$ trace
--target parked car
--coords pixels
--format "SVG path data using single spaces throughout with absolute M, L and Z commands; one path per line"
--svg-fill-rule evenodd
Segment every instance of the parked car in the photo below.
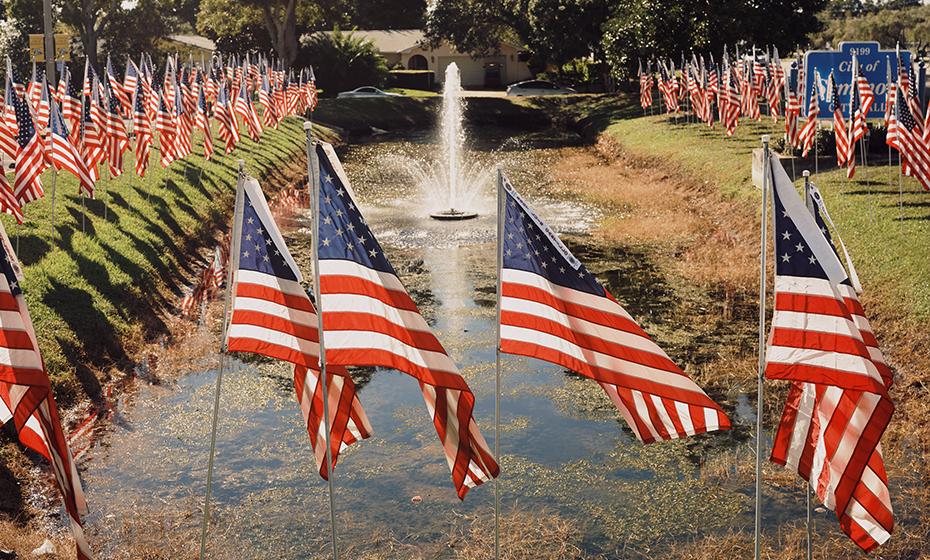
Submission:
M 506 91 L 506 96 L 532 96 L 555 95 L 564 95 L 578 93 L 574 89 L 566 87 L 562 87 L 548 81 L 542 80 L 530 80 L 516 83 L 509 86 Z
M 337 94 L 337 98 L 360 97 L 402 97 L 401 95 L 384 91 L 372 86 L 363 86 L 353 90 L 341 92 Z

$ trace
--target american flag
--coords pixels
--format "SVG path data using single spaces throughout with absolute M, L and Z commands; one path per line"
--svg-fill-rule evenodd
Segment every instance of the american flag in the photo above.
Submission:
M 899 150 L 897 126 L 897 122 L 896 105 L 895 100 L 897 96 L 897 83 L 891 83 L 886 90 L 886 108 L 884 116 L 884 123 L 886 130 L 886 144 L 891 147 Z
M 126 114 L 132 114 L 132 99 L 136 91 L 137 86 L 139 82 L 139 77 L 140 73 L 138 68 L 134 62 L 127 55 L 126 62 L 126 67 L 122 86 L 122 90 L 125 94 L 128 103 L 126 107 Z
M 79 128 L 79 134 L 81 150 L 89 173 L 94 182 L 100 179 L 98 165 L 106 159 L 105 131 L 99 118 L 94 118 L 95 113 L 99 116 L 99 110 L 91 98 L 84 96 L 82 118 Z M 97 95 L 96 89 L 93 96 Z
M 11 78 L 7 76 L 5 87 L 4 108 L 2 122 L 0 122 L 0 148 L 11 160 L 15 160 L 18 150 L 18 145 L 16 139 L 17 134 L 16 117 L 14 101 L 15 92 L 12 87 Z
M 508 181 L 503 179 L 506 209 L 501 237 L 503 245 L 503 261 L 500 309 L 500 350 L 504 352 L 541 359 L 562 366 L 598 382 L 625 419 L 637 438 L 645 443 L 678 438 L 710 431 L 729 429 L 731 425 L 727 416 L 665 353 L 603 287 L 522 198 Z
M 167 167 L 176 159 L 175 150 L 175 132 L 177 125 L 174 116 L 169 110 L 166 104 L 164 92 L 159 90 L 157 93 L 159 101 L 159 104 L 155 127 L 159 135 L 159 148 L 161 153 L 160 162 L 163 167 Z
M 113 68 L 110 56 L 108 54 L 106 67 L 107 79 L 106 85 L 110 93 L 108 97 L 113 97 L 116 101 L 115 105 L 118 114 L 123 114 L 124 110 L 127 114 L 130 107 L 130 101 L 129 96 L 125 91 L 122 83 L 116 74 Z
M 797 92 L 798 87 L 792 89 L 790 84 L 786 84 L 786 116 L 785 127 L 787 143 L 791 148 L 797 148 L 800 144 L 800 131 L 798 126 L 800 117 L 801 107 L 801 99 Z M 797 84 L 801 83 L 800 77 L 798 77 Z
M 129 137 L 126 131 L 123 119 L 120 113 L 121 107 L 115 90 L 107 83 L 104 89 L 105 93 L 103 101 L 106 105 L 105 118 L 107 157 L 111 177 L 119 177 L 123 171 L 123 155 L 129 147 Z M 121 85 L 117 81 L 117 86 Z
M 314 111 L 318 103 L 318 94 L 317 89 L 315 83 L 315 77 L 311 67 L 310 72 L 306 86 L 308 94 L 308 110 L 312 112 Z
M 67 170 L 79 179 L 79 190 L 85 193 L 88 197 L 93 198 L 94 192 L 94 183 L 87 169 L 82 156 L 69 139 L 69 132 L 57 104 L 53 100 L 50 105 L 51 111 L 49 129 L 49 147 L 47 154 L 50 163 L 58 170 Z
M 855 78 L 850 88 L 849 101 L 849 120 L 844 123 L 845 129 L 841 131 L 846 134 L 846 157 L 845 162 L 847 169 L 847 178 L 850 179 L 854 176 L 856 168 L 856 144 L 855 140 L 856 136 L 856 116 L 860 109 L 858 93 Z M 836 118 L 834 118 L 834 128 L 837 135 L 841 133 L 836 124 Z M 839 160 L 840 146 L 839 141 L 837 141 L 837 152 Z M 865 127 L 865 120 L 861 122 Z M 836 115 L 836 108 L 833 114 Z
M 33 61 L 31 78 L 30 82 L 26 85 L 26 96 L 30 102 L 33 108 L 37 107 L 41 93 L 42 77 L 35 61 Z
M 71 76 L 70 72 L 66 63 L 62 62 L 60 71 L 61 73 L 57 89 L 57 100 L 60 106 L 61 112 L 69 129 L 75 134 L 80 125 L 81 111 L 81 103 L 80 96 L 72 89 Z
M 196 86 L 197 92 L 197 103 L 196 108 L 195 125 L 203 132 L 203 142 L 204 158 L 209 161 L 213 153 L 212 137 L 211 130 L 206 102 L 205 90 L 202 83 Z
M 734 71 L 727 67 L 725 74 L 725 79 L 727 83 L 725 95 L 726 97 L 723 123 L 727 136 L 732 136 L 735 132 L 738 126 L 741 112 L 740 96 L 736 81 L 734 77 Z
M 230 153 L 238 142 L 240 138 L 236 118 L 229 101 L 227 84 L 224 80 L 219 86 L 216 101 L 213 106 L 214 117 L 218 123 L 218 135 L 225 143 L 225 147 L 226 153 Z
M 855 81 L 852 87 L 856 90 L 857 96 L 857 107 L 854 115 L 851 113 L 853 120 L 852 139 L 851 143 L 853 144 L 863 137 L 864 137 L 868 129 L 866 121 L 869 113 L 874 102 L 875 96 L 868 79 L 861 72 L 861 68 L 854 57 L 854 71 Z
M 242 210 L 234 227 L 232 253 L 234 260 L 231 293 L 231 317 L 227 335 L 227 350 L 254 353 L 294 363 L 295 389 L 305 420 L 319 471 L 323 478 L 328 478 L 326 459 L 325 429 L 322 399 L 323 388 L 319 371 L 319 343 L 318 318 L 312 302 L 301 284 L 303 278 L 276 225 L 257 181 L 249 179 L 244 181 Z M 344 368 L 331 366 L 327 359 L 328 386 L 326 392 L 330 405 L 329 416 L 332 458 L 334 466 L 340 450 L 370 435 L 371 428 L 359 401 L 354 383 Z
M 811 201 L 812 213 L 798 195 L 780 163 L 774 161 L 774 195 L 776 267 L 775 310 L 765 372 L 767 377 L 784 378 L 787 371 L 793 381 L 775 439 L 771 460 L 792 469 L 809 482 L 823 504 L 836 512 L 841 529 L 860 547 L 869 552 L 889 538 L 894 523 L 880 440 L 895 408 L 887 394 L 893 379 L 856 294 L 847 278 L 818 209 L 824 209 L 818 192 Z
M 397 369 L 417 379 L 442 444 L 458 496 L 463 499 L 468 490 L 498 475 L 499 468 L 473 417 L 475 398 L 462 376 L 419 312 L 365 221 L 338 173 L 333 170 L 338 161 L 331 161 L 326 149 L 320 144 L 314 148 L 318 161 L 319 187 L 319 229 L 316 240 L 319 256 L 320 291 L 327 364 L 346 366 L 379 366 Z
M 40 85 L 38 103 L 34 105 L 34 122 L 36 127 L 41 137 L 48 127 L 50 110 L 48 88 L 44 76 Z
M 189 155 L 192 151 L 193 114 L 186 108 L 182 95 L 183 87 L 175 87 L 174 92 L 174 101 L 173 105 L 174 121 L 176 127 L 174 137 L 174 155 L 175 159 L 180 159 Z
M 904 86 L 899 82 L 896 92 L 895 104 L 896 120 L 897 146 L 902 158 L 902 164 L 906 163 L 909 173 L 916 178 L 925 190 L 930 190 L 930 150 L 922 138 L 920 127 L 911 112 L 909 104 L 904 99 Z
M 850 157 L 851 147 L 849 144 L 849 136 L 843 114 L 843 110 L 838 96 L 837 89 L 833 73 L 831 72 L 829 79 L 830 85 L 832 111 L 833 113 L 833 125 L 836 149 L 837 165 L 841 167 L 845 165 Z
M 796 193 L 781 164 L 775 161 L 773 165 L 776 193 L 776 251 L 775 311 L 766 357 L 765 375 L 769 378 L 836 386 L 843 389 L 881 394 L 885 392 L 885 379 L 890 373 L 879 353 L 873 336 L 863 334 L 853 315 L 862 315 L 853 289 L 842 288 L 848 276 L 827 237 Z
M 17 137 L 18 150 L 15 163 L 14 194 L 21 205 L 41 198 L 44 194 L 41 178 L 42 173 L 46 167 L 46 160 L 41 140 L 34 126 L 27 101 L 14 92 L 13 100 L 18 130 Z
M 250 138 L 255 142 L 259 141 L 262 130 L 260 122 L 252 104 L 251 95 L 245 76 L 243 76 L 236 97 L 234 110 L 237 114 L 241 116 L 248 129 Z
M 136 172 L 139 177 L 144 177 L 147 169 L 154 132 L 153 130 L 152 123 L 146 110 L 146 89 L 142 82 L 145 80 L 140 80 L 137 84 L 134 92 L 132 117 L 133 129 L 136 138 L 135 155 L 135 168 Z
M 0 327 L 4 334 L 0 342 L 4 372 L 0 377 L 0 427 L 10 421 L 21 443 L 39 454 L 49 461 L 69 519 L 71 531 L 75 541 L 78 560 L 91 560 L 92 552 L 83 532 L 80 517 L 88 512 L 79 476 L 64 434 L 50 383 L 38 345 L 30 316 L 21 288 L 22 272 L 2 225 L 0 225 L 0 311 Z
M 814 69 L 814 81 L 810 91 L 807 95 L 807 119 L 804 123 L 798 136 L 798 143 L 802 146 L 801 155 L 806 158 L 808 153 L 814 146 L 817 134 L 817 117 L 820 113 L 820 94 L 819 90 L 820 82 L 820 72 Z
M 20 225 L 24 222 L 24 217 L 21 206 L 14 194 L 13 189 L 8 180 L 5 173 L 0 172 L 0 212 L 8 214 L 14 217 Z
M 648 71 L 643 72 L 643 62 L 639 61 L 639 104 L 644 110 L 652 106 L 652 81 L 650 78 Z
M 258 92 L 258 98 L 263 108 L 262 119 L 262 124 L 266 127 L 270 127 L 277 128 L 278 122 L 278 117 L 275 110 L 274 99 L 274 90 L 267 75 L 264 75 L 262 79 L 262 86 Z

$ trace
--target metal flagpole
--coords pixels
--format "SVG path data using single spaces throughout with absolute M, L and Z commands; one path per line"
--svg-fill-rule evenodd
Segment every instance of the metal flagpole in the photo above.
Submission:
M 811 496 L 811 489 L 809 481 L 805 481 L 806 505 L 806 560 L 812 560 L 812 519 Z M 805 204 L 813 215 L 815 210 L 811 202 L 810 193 L 810 172 L 806 170 L 803 172 L 804 180 L 804 196 Z
M 769 135 L 762 135 L 763 151 L 762 206 L 761 225 L 760 274 L 759 321 L 759 343 L 758 364 L 756 438 L 755 491 L 754 555 L 754 559 L 759 560 L 761 549 L 761 509 L 762 487 L 762 448 L 763 388 L 765 357 L 765 324 L 766 302 L 766 252 L 767 230 L 767 203 L 769 184 L 768 185 L 770 161 Z
M 237 267 L 239 251 L 239 242 L 244 201 L 244 191 L 245 165 L 243 160 L 239 160 L 239 169 L 234 210 L 232 237 L 230 241 L 230 257 L 228 263 L 223 325 L 221 331 L 221 340 L 220 357 L 215 393 L 211 432 L 211 439 L 201 531 L 199 559 L 204 560 L 206 549 L 206 540 L 209 521 L 209 514 L 216 447 L 216 442 L 222 380 L 224 372 L 226 359 L 226 336 L 229 319 L 229 309 L 233 286 L 232 285 L 234 271 Z
M 320 380 L 323 388 L 324 423 L 330 511 L 331 525 L 331 540 L 333 560 L 338 560 L 337 535 L 334 490 L 334 477 L 330 433 L 329 401 L 326 397 L 328 385 L 325 352 L 322 300 L 321 296 L 318 247 L 319 231 L 319 164 L 312 133 L 312 124 L 310 120 L 303 122 L 307 140 L 308 178 L 310 190 L 312 221 L 312 258 L 314 282 L 313 287 L 318 319 Z
M 502 169 L 498 166 L 498 212 L 497 235 L 497 270 L 496 309 L 497 318 L 496 335 L 496 360 L 495 413 L 495 456 L 499 462 L 501 461 L 500 450 L 500 414 L 501 392 L 501 350 L 500 346 L 501 334 L 501 305 L 502 283 L 503 253 L 503 234 L 506 206 L 506 200 L 504 190 L 504 175 Z M 500 481 L 498 477 L 494 480 L 495 500 L 495 559 L 500 560 L 500 529 L 499 525 L 500 511 Z
M 53 241 L 55 237 L 55 210 L 56 192 L 57 174 L 57 170 L 52 166 L 51 201 L 51 236 Z M 49 101 L 54 102 L 53 99 Z

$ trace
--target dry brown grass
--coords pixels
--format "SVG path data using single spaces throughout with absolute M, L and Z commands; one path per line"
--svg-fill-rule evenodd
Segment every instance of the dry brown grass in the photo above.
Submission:
M 532 511 L 520 509 L 501 512 L 501 558 L 507 560 L 572 560 L 586 558 L 579 546 L 582 536 L 578 521 L 565 519 L 554 513 L 545 511 Z M 494 521 L 493 511 L 486 514 L 474 517 L 467 526 L 453 531 L 449 538 L 448 547 L 453 550 L 452 558 L 459 560 L 485 560 L 494 557 L 493 527 Z
M 674 272 L 703 286 L 717 288 L 727 295 L 753 290 L 757 280 L 755 265 L 758 254 L 758 217 L 743 204 L 725 199 L 712 185 L 681 174 L 668 174 L 662 161 L 629 155 L 611 136 L 602 135 L 593 151 L 566 151 L 553 172 L 564 193 L 582 196 L 591 202 L 607 208 L 610 213 L 604 220 L 597 233 L 606 243 L 651 246 L 668 258 L 668 263 Z
M 41 545 L 47 537 L 52 541 L 56 549 L 56 554 L 42 557 L 48 560 L 73 560 L 75 557 L 73 541 L 68 534 L 61 532 L 49 534 L 49 528 L 33 524 L 24 526 L 7 520 L 0 519 L 0 550 L 11 550 L 16 553 L 18 558 L 26 559 L 33 558 L 32 551 Z

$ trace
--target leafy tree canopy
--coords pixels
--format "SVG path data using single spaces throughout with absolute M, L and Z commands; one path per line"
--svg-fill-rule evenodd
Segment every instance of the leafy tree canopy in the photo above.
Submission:
M 878 41 L 883 47 L 890 48 L 899 43 L 903 47 L 910 48 L 920 51 L 926 50 L 927 41 L 930 36 L 930 6 L 921 5 L 895 9 L 891 8 L 862 12 L 857 16 L 854 11 L 849 11 L 835 17 L 831 15 L 830 8 L 821 13 L 820 17 L 823 24 L 823 31 L 811 35 L 811 47 L 824 48 L 829 45 L 835 48 L 841 41 L 866 40 Z

